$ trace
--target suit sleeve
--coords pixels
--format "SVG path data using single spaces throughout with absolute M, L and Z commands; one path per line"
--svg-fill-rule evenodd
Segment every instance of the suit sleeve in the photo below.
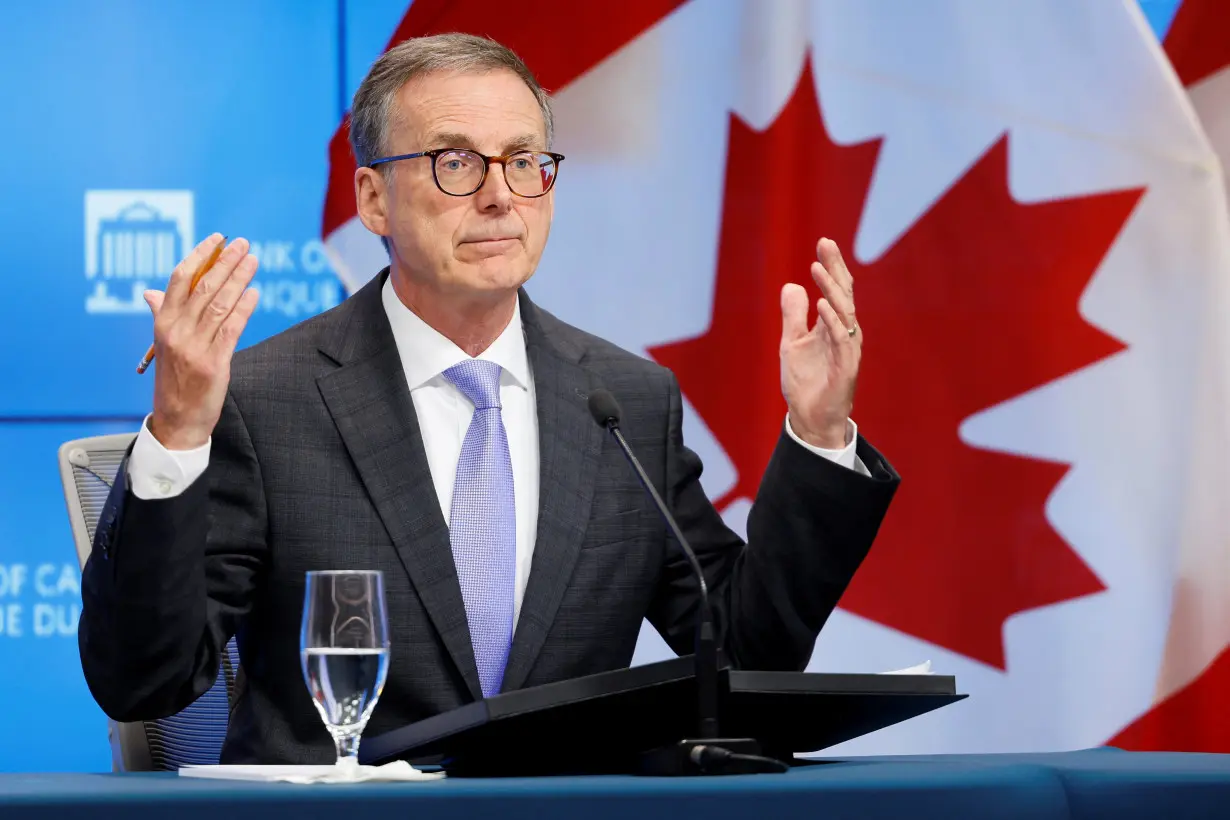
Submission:
M 267 558 L 265 497 L 255 451 L 235 400 L 229 394 L 214 434 L 208 469 L 179 495 L 151 501 L 136 497 L 127 484 L 127 464 L 122 464 L 100 520 L 82 581 L 82 611 L 77 634 L 86 683 L 105 713 L 119 721 L 149 720 L 170 715 L 183 709 L 211 687 L 216 679 L 221 652 L 250 610 Z
M 718 633 L 731 663 L 738 668 L 766 670 L 802 670 L 807 664 L 820 631 L 870 548 L 900 480 L 888 462 L 859 435 L 856 451 L 869 476 L 817 456 L 794 441 L 783 428 L 748 517 L 746 543 L 726 525 L 701 488 L 702 461 L 682 441 L 682 406 L 677 381 L 670 377 L 665 480 L 666 498 L 704 569 Z M 680 550 L 673 542 L 649 618 L 674 651 L 682 654 L 692 652 L 693 626 L 699 607 L 699 589 Z

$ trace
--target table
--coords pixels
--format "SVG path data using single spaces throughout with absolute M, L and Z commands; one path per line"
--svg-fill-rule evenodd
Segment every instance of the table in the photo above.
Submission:
M 503 820 L 552 820 L 556 818 L 663 820 L 686 817 L 725 818 L 979 818 L 1230 818 L 1230 755 L 1123 752 L 1112 748 L 1048 754 L 965 755 L 826 759 L 781 775 L 667 779 L 616 776 L 521 779 L 450 779 L 423 783 L 308 786 L 180 779 L 172 774 L 0 774 L 0 817 L 10 820 L 33 818 L 150 820 L 164 816 L 194 820 L 269 820 L 282 815 L 300 820 L 364 817 L 451 818 L 497 817 Z

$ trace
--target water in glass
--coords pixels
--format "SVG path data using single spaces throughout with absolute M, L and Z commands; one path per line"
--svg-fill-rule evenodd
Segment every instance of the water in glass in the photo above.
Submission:
M 325 571 L 307 573 L 301 640 L 301 655 L 304 677 L 314 702 L 336 745 L 339 765 L 356 766 L 359 739 L 382 691 L 388 669 L 389 649 L 386 611 L 382 575 L 377 571 Z

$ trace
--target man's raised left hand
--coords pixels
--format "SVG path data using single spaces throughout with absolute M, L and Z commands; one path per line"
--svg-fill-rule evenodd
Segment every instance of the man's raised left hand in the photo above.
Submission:
M 808 327 L 809 297 L 804 286 L 793 283 L 784 286 L 781 295 L 783 329 L 780 350 L 782 392 L 787 402 L 791 428 L 800 439 L 816 447 L 835 450 L 845 448 L 861 356 L 863 332 L 856 322 L 852 277 L 835 242 L 822 238 L 817 245 L 817 261 L 811 264 L 810 272 L 823 295 L 817 302 L 818 318 L 814 326 Z

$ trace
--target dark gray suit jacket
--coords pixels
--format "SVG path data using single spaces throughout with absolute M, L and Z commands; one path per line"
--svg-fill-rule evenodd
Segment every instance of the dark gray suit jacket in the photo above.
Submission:
M 124 487 L 124 467 L 107 504 L 83 578 L 79 646 L 87 683 L 105 713 L 118 720 L 152 719 L 178 712 L 213 684 L 224 644 L 235 633 L 242 661 L 223 762 L 326 763 L 334 749 L 301 677 L 299 638 L 305 570 L 380 569 L 385 577 L 392 647 L 388 681 L 366 732 L 372 736 L 481 697 L 449 535 L 432 482 L 412 401 L 379 293 L 387 271 L 340 306 L 235 355 L 228 399 L 214 434 L 208 471 L 179 497 L 161 500 L 139 500 Z M 803 668 L 821 628 L 870 546 L 899 480 L 889 465 L 862 439 L 857 452 L 872 474 L 867 478 L 806 451 L 782 433 L 748 521 L 749 546 L 727 528 L 700 488 L 700 460 L 682 444 L 680 391 L 671 372 L 559 321 L 521 294 L 522 318 L 536 390 L 540 437 L 540 511 L 532 567 L 506 669 L 506 691 L 623 667 L 630 663 L 642 619 L 648 617 L 676 652 L 690 653 L 698 599 L 692 574 L 626 462 L 586 409 L 587 392 L 601 385 L 623 405 L 623 430 L 698 553 L 710 586 L 720 638 L 732 663 L 747 669 Z

